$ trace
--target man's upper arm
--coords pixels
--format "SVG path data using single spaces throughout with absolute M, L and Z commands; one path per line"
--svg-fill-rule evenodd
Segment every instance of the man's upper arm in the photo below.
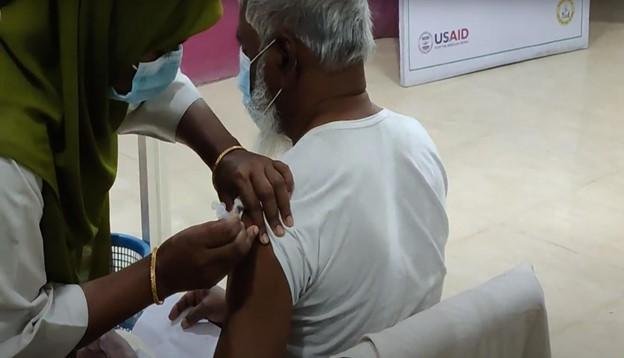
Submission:
M 270 246 L 262 246 L 256 245 L 250 254 L 231 277 L 228 285 L 227 296 L 230 313 L 221 335 L 215 357 L 279 357 L 285 355 L 290 329 L 292 310 L 292 302 L 289 285 L 283 271 Z

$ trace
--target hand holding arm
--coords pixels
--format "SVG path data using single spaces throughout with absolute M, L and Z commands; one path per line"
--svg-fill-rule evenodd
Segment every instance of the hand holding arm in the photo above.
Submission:
M 137 108 L 130 112 L 118 131 L 121 134 L 138 134 L 147 135 L 163 140 L 173 142 L 177 139 L 195 151 L 210 168 L 214 169 L 217 158 L 228 149 L 241 144 L 230 134 L 207 104 L 203 101 L 199 92 L 187 76 L 180 72 L 175 80 L 166 91 L 157 97 L 143 103 Z M 290 211 L 290 202 L 289 198 L 294 186 L 291 173 L 287 166 L 282 163 L 242 150 L 226 154 L 213 175 L 215 187 L 224 203 L 231 204 L 234 198 L 240 197 L 253 219 L 253 223 L 260 228 L 262 235 L 265 231 L 264 213 L 272 229 L 280 236 L 283 231 L 279 229 L 281 215 L 283 223 L 290 227 L 293 221 Z
M 294 189 L 293 177 L 288 166 L 283 163 L 243 150 L 237 150 L 229 153 L 215 166 L 216 159 L 228 149 L 241 144 L 231 135 L 204 101 L 200 99 L 191 105 L 184 115 L 178 127 L 177 134 L 178 140 L 193 149 L 204 161 L 209 167 L 214 169 L 213 176 L 213 181 L 220 198 L 230 208 L 235 198 L 240 197 L 254 225 L 259 226 L 262 243 L 268 243 L 264 221 L 265 214 L 270 226 L 278 236 L 283 236 L 284 232 L 282 225 L 292 226 L 294 222 L 290 207 L 290 196 Z

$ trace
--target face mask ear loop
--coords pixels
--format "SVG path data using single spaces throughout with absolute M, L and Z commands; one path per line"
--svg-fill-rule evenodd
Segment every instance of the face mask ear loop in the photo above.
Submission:
M 283 92 L 283 88 L 281 88 L 277 93 L 273 99 L 269 104 L 265 110 L 264 110 L 263 114 L 266 114 L 273 104 L 277 101 L 279 97 L 282 93 Z M 295 63 L 295 67 L 297 67 L 298 63 L 296 61 Z
M 266 113 L 277 100 L 282 93 L 283 91 L 283 89 L 280 89 L 277 93 L 273 99 L 268 105 L 266 109 L 264 110 L 263 115 L 266 114 Z
M 265 53 L 277 42 L 277 39 L 274 39 L 266 45 L 250 62 L 250 66 L 255 62 Z M 278 92 L 274 97 L 272 100 L 265 109 L 263 113 L 263 114 L 267 114 L 266 113 L 277 100 L 282 93 L 283 92 L 283 88 L 278 91 Z
M 272 45 L 276 43 L 278 41 L 275 39 L 273 39 L 270 43 L 255 56 L 250 62 L 250 64 L 252 64 L 256 61 L 266 52 L 270 49 Z

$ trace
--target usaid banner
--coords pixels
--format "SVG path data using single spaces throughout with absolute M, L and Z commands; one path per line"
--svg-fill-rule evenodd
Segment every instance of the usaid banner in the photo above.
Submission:
M 588 47 L 590 0 L 400 0 L 401 83 L 404 86 L 412 86 L 497 66 L 544 56 L 576 50 Z

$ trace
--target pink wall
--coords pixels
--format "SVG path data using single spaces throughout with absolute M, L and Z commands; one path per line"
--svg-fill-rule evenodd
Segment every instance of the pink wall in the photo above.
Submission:
M 216 81 L 230 77 L 238 73 L 239 46 L 235 36 L 238 23 L 239 4 L 238 0 L 222 0 L 224 8 L 224 14 L 221 20 L 212 28 L 189 39 L 184 45 L 184 58 L 182 66 L 183 71 L 197 84 L 201 84 Z
M 398 21 L 399 17 L 398 0 L 369 0 L 371 11 L 373 15 L 375 31 L 375 35 L 377 38 L 392 37 L 399 37 L 399 28 Z
M 196 84 L 201 84 L 215 81 L 231 77 L 238 73 L 238 44 L 235 36 L 238 19 L 238 0 L 222 0 L 224 7 L 224 16 L 217 25 L 207 31 L 193 37 L 184 44 L 184 59 L 182 67 L 184 72 L 190 76 Z M 398 0 L 369 0 L 375 23 L 375 36 L 380 37 L 398 37 Z

